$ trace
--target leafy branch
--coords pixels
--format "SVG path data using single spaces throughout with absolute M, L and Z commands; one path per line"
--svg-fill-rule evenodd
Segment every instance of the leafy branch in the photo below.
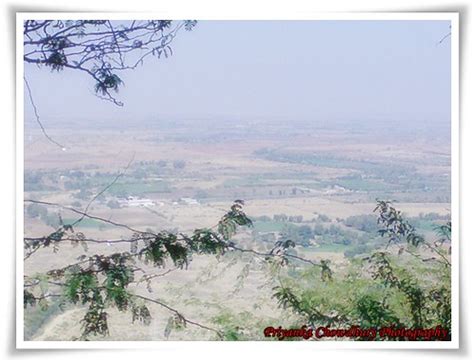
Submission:
M 391 243 L 395 244 L 399 244 L 403 241 L 410 245 L 417 247 L 421 245 L 437 255 L 440 259 L 435 259 L 447 265 L 445 267 L 451 267 L 451 263 L 445 255 L 443 251 L 440 247 L 446 240 L 450 241 L 451 233 L 451 223 L 449 222 L 445 225 L 436 227 L 435 229 L 440 237 L 437 244 L 433 245 L 425 240 L 423 236 L 416 231 L 415 227 L 410 224 L 404 217 L 401 212 L 393 207 L 391 201 L 377 200 L 377 205 L 373 212 L 378 212 L 377 222 L 381 227 L 379 234 L 383 237 L 388 237 L 388 241 L 387 248 Z M 432 259 L 426 259 L 422 261 L 427 261 Z M 401 249 L 399 250 L 403 251 L 406 249 Z
M 88 305 L 88 310 L 81 322 L 83 327 L 82 339 L 87 339 L 92 335 L 106 336 L 108 332 L 108 316 L 106 311 L 108 307 L 114 307 L 121 311 L 131 310 L 133 320 L 148 321 L 151 316 L 143 306 L 137 306 L 136 298 L 161 305 L 172 312 L 174 316 L 168 327 L 194 325 L 214 332 L 221 337 L 217 330 L 186 318 L 175 309 L 157 300 L 132 293 L 128 290 L 132 284 L 146 283 L 149 291 L 151 291 L 150 280 L 165 275 L 174 270 L 186 268 L 191 263 L 193 254 L 202 255 L 222 255 L 230 251 L 249 253 L 263 257 L 267 260 L 276 257 L 282 265 L 286 265 L 289 257 L 315 265 L 321 264 L 287 253 L 290 248 L 294 247 L 294 243 L 280 240 L 270 252 L 261 252 L 251 249 L 244 249 L 237 246 L 231 239 L 238 231 L 238 227 L 251 227 L 253 223 L 243 210 L 243 200 L 236 200 L 214 228 L 197 229 L 190 235 L 182 233 L 140 231 L 123 224 L 90 215 L 87 209 L 82 211 L 67 207 L 65 209 L 75 212 L 83 218 L 92 218 L 133 231 L 132 237 L 128 239 L 110 240 L 98 240 L 85 237 L 82 233 L 75 231 L 73 225 L 64 225 L 48 236 L 37 238 L 24 238 L 28 257 L 41 247 L 54 247 L 54 251 L 58 250 L 62 242 L 69 241 L 74 245 L 81 244 L 87 249 L 87 242 L 105 243 L 103 242 L 126 243 L 130 244 L 130 251 L 105 255 L 97 254 L 89 256 L 80 255 L 77 262 L 47 272 L 45 278 L 56 286 L 60 285 L 65 302 Z M 169 260 L 175 267 L 165 272 L 148 274 L 137 263 L 143 263 L 154 268 L 164 268 Z M 30 305 L 37 299 L 31 292 L 36 283 L 25 284 L 25 306 Z M 24 200 L 28 202 L 59 206 L 55 204 L 32 200 Z M 39 298 L 47 298 L 49 295 L 43 293 Z M 143 277 L 136 277 L 137 272 L 143 273 Z M 326 264 L 322 263 L 324 270 L 329 270 Z
M 189 31 L 193 29 L 197 22 L 193 20 L 178 21 L 164 20 L 144 20 L 124 21 L 90 20 L 25 20 L 23 28 L 24 62 L 48 67 L 53 71 L 60 71 L 67 69 L 81 72 L 93 79 L 95 92 L 101 98 L 111 102 L 118 106 L 124 105 L 113 96 L 124 83 L 120 74 L 125 71 L 134 69 L 143 64 L 144 60 L 150 56 L 158 58 L 171 56 L 173 52 L 171 44 L 181 29 Z

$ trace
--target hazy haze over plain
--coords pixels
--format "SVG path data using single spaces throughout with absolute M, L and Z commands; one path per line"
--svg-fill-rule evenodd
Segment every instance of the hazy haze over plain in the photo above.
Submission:
M 153 118 L 193 118 L 226 117 L 249 119 L 254 118 L 300 120 L 360 120 L 450 123 L 450 38 L 438 44 L 450 30 L 448 21 L 200 21 L 192 32 L 181 31 L 172 45 L 175 54 L 167 59 L 147 58 L 143 66 L 134 71 L 124 72 L 121 76 L 125 83 L 116 97 L 125 103 L 124 107 L 118 107 L 93 96 L 93 82 L 89 76 L 76 71 L 51 72 L 48 68 L 25 65 L 25 71 L 34 93 L 35 100 L 46 126 L 49 120 L 84 120 L 107 119 L 131 122 Z M 33 113 L 29 102 L 25 98 L 26 120 L 31 122 Z

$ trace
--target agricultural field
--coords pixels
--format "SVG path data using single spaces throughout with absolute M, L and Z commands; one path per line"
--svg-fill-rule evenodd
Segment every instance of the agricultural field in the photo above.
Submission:
M 234 241 L 240 247 L 268 253 L 278 240 L 289 239 L 295 242 L 294 254 L 303 258 L 329 260 L 335 270 L 349 268 L 352 258 L 386 248 L 387 240 L 380 236 L 374 209 L 377 200 L 393 200 L 409 221 L 432 242 L 437 238 L 434 228 L 450 219 L 450 146 L 444 129 L 431 127 L 431 135 L 399 125 L 372 126 L 368 137 L 365 123 L 337 123 L 330 126 L 323 122 L 175 120 L 145 123 L 132 128 L 98 121 L 93 128 L 84 131 L 80 125 L 64 127 L 59 123 L 50 129 L 51 134 L 68 146 L 64 151 L 47 142 L 34 127 L 27 127 L 25 135 L 25 200 L 35 200 L 43 203 L 25 203 L 25 237 L 35 237 L 52 233 L 58 226 L 72 224 L 79 218 L 76 210 L 83 210 L 103 220 L 84 218 L 73 227 L 91 239 L 125 239 L 131 237 L 132 231 L 121 226 L 158 233 L 163 230 L 187 233 L 216 225 L 235 200 L 245 200 L 244 209 L 254 227 L 240 227 Z M 295 322 L 279 308 L 272 298 L 274 276 L 265 264 L 265 258 L 234 251 L 221 257 L 199 255 L 183 270 L 168 263 L 159 271 L 167 274 L 148 283 L 151 294 L 164 302 L 173 301 L 176 308 L 192 320 L 204 321 L 225 330 L 229 339 L 264 339 L 260 331 L 267 325 Z M 85 307 L 62 305 L 59 301 L 25 310 L 25 338 L 32 340 L 68 340 L 80 335 L 79 320 Z M 109 310 L 110 340 L 210 339 L 214 333 L 197 328 L 170 329 L 169 313 L 158 306 L 152 306 L 151 313 L 154 317 L 150 325 L 136 325 L 129 329 L 130 316 L 115 310 Z M 109 254 L 126 250 L 128 246 L 110 243 L 97 244 L 84 242 L 39 249 L 34 256 L 25 260 L 25 274 L 31 276 L 72 263 L 83 253 Z M 137 283 L 134 292 L 148 294 L 146 285 Z

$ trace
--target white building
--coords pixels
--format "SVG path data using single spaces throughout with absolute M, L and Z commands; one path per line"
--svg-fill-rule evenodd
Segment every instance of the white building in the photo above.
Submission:
M 150 207 L 155 206 L 155 204 L 151 199 L 141 198 L 133 196 L 130 196 L 125 199 L 119 199 L 118 201 L 121 207 Z
M 196 199 L 184 197 L 182 198 L 181 198 L 177 201 L 181 204 L 190 205 L 199 205 L 199 203 Z

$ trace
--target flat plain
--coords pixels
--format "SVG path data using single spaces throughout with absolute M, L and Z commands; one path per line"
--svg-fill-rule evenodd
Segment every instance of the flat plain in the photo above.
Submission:
M 83 210 L 100 191 L 108 187 L 88 208 L 89 214 L 142 230 L 191 232 L 195 229 L 214 227 L 236 198 L 245 201 L 244 211 L 254 220 L 254 228 L 242 228 L 234 240 L 239 246 L 267 252 L 278 238 L 291 237 L 297 241 L 296 252 L 307 259 L 329 259 L 335 267 L 344 268 L 351 256 L 364 254 L 381 247 L 383 243 L 377 234 L 373 211 L 377 199 L 396 201 L 396 205 L 432 241 L 435 237 L 432 227 L 450 216 L 451 181 L 449 130 L 434 125 L 414 129 L 400 123 L 270 121 L 212 120 L 162 120 L 131 126 L 98 121 L 92 126 L 52 124 L 49 132 L 67 146 L 65 151 L 48 142 L 33 124 L 27 124 L 25 132 L 25 198 L 56 204 L 37 211 L 25 202 L 25 237 L 34 237 L 50 234 L 59 224 L 59 217 L 65 223 L 75 221 L 79 215 L 58 205 Z M 150 282 L 151 294 L 143 283 L 136 283 L 135 292 L 168 302 L 190 319 L 217 325 L 245 324 L 248 339 L 263 339 L 261 328 L 267 323 L 284 321 L 286 317 L 271 298 L 272 279 L 261 258 L 235 251 L 221 257 L 195 256 L 187 269 L 175 269 L 171 263 L 162 269 L 146 271 L 167 274 Z M 42 309 L 35 307 L 25 312 L 25 338 L 33 340 L 69 340 L 80 334 L 79 320 L 84 311 L 81 306 L 63 306 L 53 303 Z M 165 333 L 170 311 L 152 305 L 153 322 L 148 326 L 136 324 L 130 327 L 130 315 L 110 309 L 110 340 L 210 339 L 213 333 L 196 327 Z M 82 247 L 64 244 L 56 252 L 51 248 L 41 249 L 25 262 L 25 275 L 30 276 L 72 263 L 85 251 Z M 130 230 L 86 218 L 75 227 L 89 238 L 109 240 L 131 237 Z M 108 243 L 89 243 L 87 253 L 107 254 L 128 249 L 127 245 Z

